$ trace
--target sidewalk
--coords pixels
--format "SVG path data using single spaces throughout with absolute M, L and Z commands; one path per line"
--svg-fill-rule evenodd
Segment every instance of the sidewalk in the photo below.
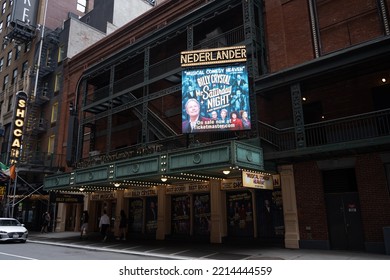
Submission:
M 118 253 L 162 257 L 168 259 L 203 259 L 226 260 L 390 260 L 390 255 L 351 251 L 320 250 L 298 249 L 287 249 L 275 247 L 249 246 L 242 246 L 227 244 L 209 244 L 199 243 L 145 240 L 129 240 L 125 241 L 111 240 L 103 243 L 98 233 L 92 233 L 87 240 L 81 240 L 79 232 L 63 232 L 42 234 L 40 233 L 30 232 L 29 237 L 27 242 L 62 246 L 92 250 L 108 251 Z

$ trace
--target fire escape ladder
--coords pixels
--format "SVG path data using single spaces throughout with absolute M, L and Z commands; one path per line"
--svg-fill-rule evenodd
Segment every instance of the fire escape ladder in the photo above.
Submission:
M 39 113 L 39 105 L 35 102 L 34 97 L 30 97 L 30 101 L 29 101 L 26 120 L 26 124 L 23 141 L 23 147 L 20 161 L 26 163 L 30 162 L 35 156 L 34 153 L 38 135 L 40 122 Z

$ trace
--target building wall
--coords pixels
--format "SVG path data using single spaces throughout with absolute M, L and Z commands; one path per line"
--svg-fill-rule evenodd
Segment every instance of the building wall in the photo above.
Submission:
M 324 195 L 321 171 L 319 169 L 315 161 L 309 161 L 307 162 L 298 163 L 294 165 L 294 175 L 296 190 L 296 195 L 297 203 L 300 238 L 304 240 L 328 240 L 328 234 L 326 212 L 324 201 Z
M 118 28 L 126 24 L 135 18 L 141 15 L 152 8 L 153 8 L 153 6 L 146 2 L 142 0 L 116 0 L 114 4 L 114 11 L 113 24 Z
M 320 35 L 322 43 L 321 48 L 323 53 L 328 53 L 342 49 L 349 46 L 358 44 L 383 35 L 383 30 L 381 26 L 381 21 L 378 16 L 377 7 L 378 1 L 372 0 L 341 1 L 332 1 L 324 1 L 318 3 L 317 8 L 317 13 L 319 17 L 319 23 Z
M 74 18 L 71 18 L 66 22 L 69 27 L 69 39 L 67 53 L 67 57 L 70 58 L 77 54 L 98 41 L 103 38 L 105 34 L 98 30 L 93 28 Z
M 348 158 L 347 160 L 355 161 L 355 171 L 361 210 L 361 215 L 363 235 L 366 248 L 371 251 L 380 251 L 377 244 L 383 243 L 383 227 L 390 225 L 390 212 L 384 210 L 390 208 L 390 199 L 388 186 L 383 164 L 380 154 L 376 153 L 369 154 L 362 154 L 355 157 Z M 306 242 L 314 242 L 327 243 L 329 238 L 327 216 L 323 186 L 323 180 L 321 170 L 315 161 L 308 161 L 294 164 L 294 177 L 295 181 L 299 224 L 300 240 Z M 343 158 L 333 158 L 335 163 Z
M 265 9 L 266 15 L 265 19 L 266 31 L 266 42 L 268 53 L 269 70 L 272 72 L 285 68 L 313 59 L 313 50 L 310 30 L 309 17 L 306 0 L 297 0 L 289 1 L 284 0 L 280 1 L 265 1 Z
M 315 54 L 314 43 L 311 28 L 311 19 L 307 0 L 282 0 L 280 1 L 265 1 L 265 5 L 266 43 L 268 52 L 269 66 L 269 70 L 273 72 L 309 61 L 315 58 Z M 318 28 L 319 48 L 322 55 L 326 54 L 383 36 L 384 32 L 377 6 L 378 2 L 374 0 L 344 1 L 330 0 L 332 1 L 313 1 L 317 2 Z
M 365 154 L 357 156 L 356 169 L 357 182 L 362 211 L 362 217 L 364 228 L 364 235 L 367 242 L 378 242 L 383 241 L 383 226 L 390 226 L 390 211 L 386 210 L 390 208 L 390 198 L 385 171 L 380 155 L 377 153 L 372 153 L 370 154 Z
M 62 26 L 64 20 L 68 18 L 68 14 L 71 13 L 75 14 L 79 16 L 83 16 L 85 14 L 77 10 L 77 1 L 70 1 L 46 0 L 50 2 L 48 2 L 46 16 L 46 20 L 45 25 L 47 28 L 54 29 Z M 44 10 L 45 4 L 44 6 L 44 1 L 40 1 L 42 2 L 39 13 L 40 17 L 40 23 L 43 23 Z M 93 5 L 93 0 L 92 3 Z
M 266 13 L 266 26 L 269 69 L 274 72 L 313 60 L 315 56 L 314 44 L 312 38 L 310 18 L 307 1 L 301 0 L 265 1 Z M 385 173 L 380 156 L 377 153 L 354 155 L 356 176 L 362 212 L 363 233 L 366 243 L 383 241 L 382 227 L 390 223 L 389 214 L 382 214 L 390 205 Z M 319 241 L 327 244 L 329 237 L 322 172 L 316 161 L 311 158 L 294 164 L 294 175 L 299 231 L 299 239 L 306 241 Z M 125 47 L 152 30 L 157 29 L 166 18 L 158 14 L 145 22 L 146 17 L 137 18 L 132 23 L 109 35 L 97 44 L 93 45 L 83 52 L 76 55 L 69 62 L 65 76 L 64 101 L 62 105 L 66 113 L 71 101 L 78 100 L 76 91 L 78 83 L 83 71 L 98 61 Z M 321 55 L 345 48 L 376 38 L 381 35 L 377 19 L 371 11 L 373 1 L 361 2 L 346 1 L 342 3 L 355 12 L 350 14 L 350 10 L 337 9 L 333 19 L 340 24 L 328 29 L 323 27 L 330 23 L 323 22 L 328 14 L 324 6 L 321 12 Z M 312 87 L 303 88 L 301 93 L 309 95 L 311 101 L 323 101 L 325 115 L 330 118 L 337 118 L 365 112 L 372 110 L 372 103 L 370 97 L 371 89 L 375 84 L 369 84 L 361 76 L 357 79 L 344 79 L 340 82 L 331 82 L 320 85 L 313 83 Z M 258 103 L 259 109 L 266 122 L 281 128 L 293 125 L 290 92 L 290 88 L 286 87 L 276 94 L 268 97 Z M 64 154 L 67 121 L 68 116 L 65 114 L 63 132 L 60 136 L 58 152 Z M 373 25 L 364 27 L 368 13 Z M 321 4 L 334 4 L 338 1 L 316 1 Z M 328 160 L 339 159 L 336 157 L 325 155 Z M 113 139 L 112 146 L 120 143 Z M 104 150 L 106 144 L 99 143 Z M 342 21 L 352 16 L 352 20 Z M 332 35 L 336 39 L 331 41 Z M 352 7 L 355 2 L 357 7 Z
M 94 44 L 65 62 L 64 71 L 64 78 L 63 91 L 65 94 L 62 98 L 63 102 L 61 102 L 62 112 L 67 112 L 69 108 L 69 104 L 76 100 L 81 101 L 81 97 L 76 94 L 76 90 L 79 84 L 78 83 L 84 71 L 94 64 L 118 51 L 122 50 L 130 44 L 149 33 L 156 30 L 160 27 L 162 22 L 169 23 L 177 19 L 182 14 L 186 14 L 205 2 L 202 0 L 196 1 L 185 1 L 177 3 L 174 1 L 164 1 L 158 3 L 157 7 L 153 8 L 153 13 L 148 12 L 141 16 L 136 18 L 132 22 L 121 28 L 116 32 L 110 34 L 100 40 L 98 44 Z M 67 127 L 69 118 L 68 114 L 63 114 L 58 137 L 57 154 L 66 154 L 67 138 Z M 169 106 L 169 104 L 164 103 L 164 106 Z M 64 167 L 66 165 L 64 160 Z

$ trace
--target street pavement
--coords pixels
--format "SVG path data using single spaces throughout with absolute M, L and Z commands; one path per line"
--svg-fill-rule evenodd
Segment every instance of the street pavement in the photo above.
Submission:
M 87 239 L 80 239 L 80 232 L 57 232 L 43 233 L 30 232 L 29 237 L 27 242 L 45 244 L 68 247 L 128 254 L 160 257 L 166 259 L 182 259 L 186 260 L 197 259 L 226 260 L 390 260 L 390 255 L 382 254 L 374 254 L 365 252 L 355 251 L 322 250 L 306 249 L 287 249 L 276 246 L 252 245 L 248 244 L 244 245 L 226 244 L 208 244 L 196 242 L 174 241 L 167 240 L 161 241 L 136 239 L 123 241 L 123 240 L 110 239 L 103 243 L 100 236 L 97 232 L 90 234 Z

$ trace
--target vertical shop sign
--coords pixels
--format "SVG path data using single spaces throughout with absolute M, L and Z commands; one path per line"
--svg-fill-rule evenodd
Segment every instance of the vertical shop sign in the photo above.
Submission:
M 22 144 L 23 130 L 25 122 L 26 111 L 27 103 L 27 94 L 21 91 L 16 94 L 16 105 L 14 115 L 14 119 L 13 126 L 11 143 L 10 154 L 9 164 L 15 164 L 19 160 Z
M 37 22 L 37 16 L 39 0 L 15 0 L 14 3 L 11 22 L 12 21 L 13 22 L 19 21 L 25 23 L 29 25 L 35 26 Z

